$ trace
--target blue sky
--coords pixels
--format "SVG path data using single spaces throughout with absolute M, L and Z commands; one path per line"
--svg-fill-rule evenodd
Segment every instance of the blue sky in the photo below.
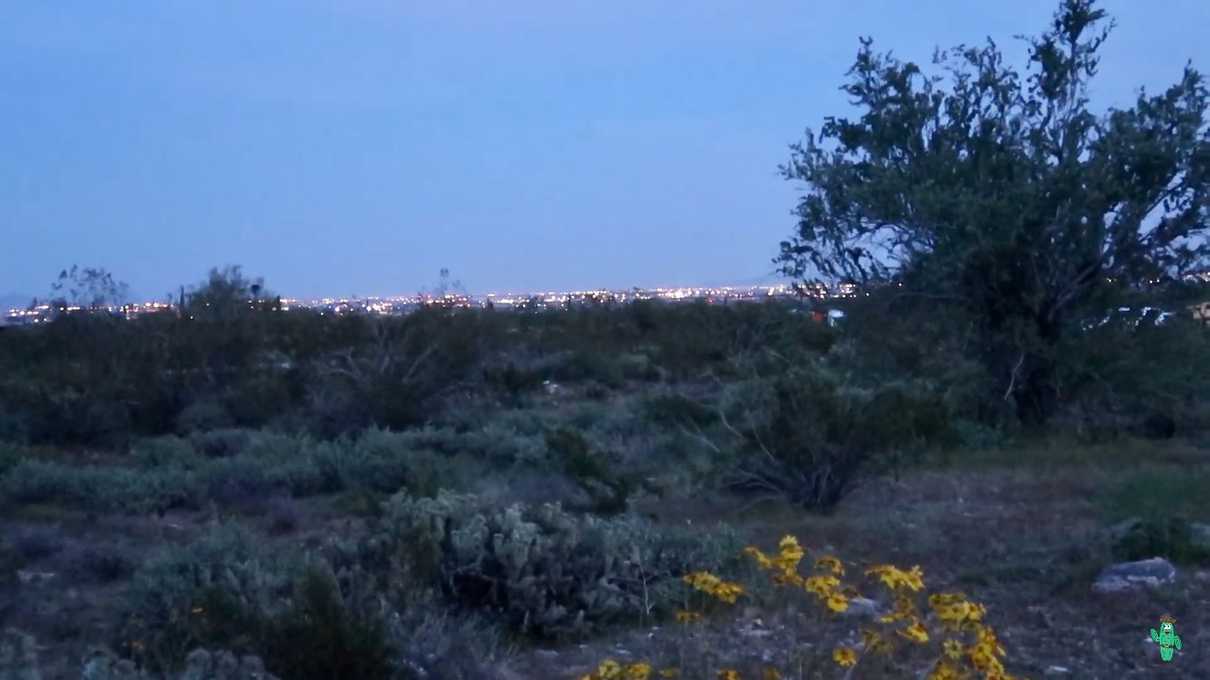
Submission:
M 202 279 L 209 266 L 238 263 L 276 290 L 293 296 L 408 293 L 433 284 L 444 266 L 474 291 L 726 283 L 768 275 L 778 241 L 790 234 L 796 189 L 776 173 L 803 129 L 848 109 L 838 87 L 863 34 L 902 57 L 927 63 L 934 47 L 994 38 L 1022 63 L 1025 48 L 1011 37 L 1044 29 L 1056 3 L 943 1 L 750 2 L 552 1 L 255 0 L 6 2 L 0 16 L 0 291 L 43 295 L 61 267 L 105 266 L 145 299 Z M 1119 20 L 1092 96 L 1099 105 L 1127 105 L 1140 84 L 1154 91 L 1176 81 L 1186 60 L 1210 71 L 1210 3 L 1204 0 L 1120 1 L 1102 3 Z

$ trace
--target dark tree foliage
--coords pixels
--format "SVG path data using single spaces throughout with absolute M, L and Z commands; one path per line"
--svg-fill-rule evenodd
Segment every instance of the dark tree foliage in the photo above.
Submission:
M 119 306 L 125 302 L 128 295 L 128 286 L 123 282 L 115 280 L 110 272 L 102 268 L 86 267 L 82 269 L 76 264 L 69 269 L 62 270 L 57 279 L 51 286 L 52 293 L 51 306 L 60 310 L 70 307 L 77 307 L 90 311 L 100 310 L 112 305 Z
M 1024 423 L 1047 421 L 1056 407 L 1055 348 L 1076 326 L 1076 313 L 1121 288 L 1149 280 L 1179 277 L 1190 268 L 1204 264 L 1210 251 L 1205 239 L 1210 201 L 1210 133 L 1206 125 L 1207 90 L 1202 76 L 1188 64 L 1178 82 L 1157 96 L 1141 91 L 1132 107 L 1098 115 L 1088 109 L 1087 86 L 1098 70 L 1098 51 L 1113 26 L 1092 0 L 1063 0 L 1047 33 L 1026 40 L 1031 54 L 1026 74 L 1005 65 L 1001 50 L 989 39 L 983 47 L 960 46 L 933 55 L 940 74 L 926 74 L 918 65 L 876 52 L 865 38 L 843 89 L 860 112 L 857 118 L 828 117 L 818 135 L 808 130 L 805 141 L 792 146 L 792 160 L 782 171 L 787 179 L 806 183 L 806 192 L 797 205 L 798 228 L 776 259 L 783 273 L 804 284 L 839 279 L 869 283 L 893 281 L 958 313 L 980 331 L 979 358 L 994 372 Z

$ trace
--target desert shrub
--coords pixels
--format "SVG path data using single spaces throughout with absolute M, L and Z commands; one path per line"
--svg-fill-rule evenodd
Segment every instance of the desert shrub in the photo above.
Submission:
M 104 583 L 109 583 L 126 578 L 134 572 L 135 564 L 133 560 L 117 548 L 104 546 L 82 548 L 72 556 L 67 566 L 67 571 L 73 578 Z
M 1198 323 L 1181 315 L 1157 327 L 1149 318 L 1139 323 L 1106 323 L 1072 336 L 1060 347 L 1059 378 L 1063 393 L 1067 395 L 1069 409 L 1077 420 L 1081 433 L 1094 438 L 1132 433 L 1155 437 L 1165 437 L 1181 431 L 1189 432 L 1205 426 L 1203 408 L 1210 394 L 1210 334 Z
M 514 362 L 510 361 L 503 366 L 488 366 L 483 370 L 484 380 L 490 386 L 502 392 L 511 399 L 516 400 L 526 393 L 536 390 L 541 387 L 544 378 L 542 369 L 529 369 L 518 367 Z
M 190 437 L 190 441 L 195 451 L 205 456 L 213 458 L 233 456 L 243 451 L 250 444 L 252 437 L 247 430 L 225 428 L 203 432 L 196 432 Z
M 363 678 L 367 680 L 393 678 L 392 649 L 388 643 L 386 627 L 383 617 L 369 608 L 351 606 L 343 595 L 336 577 L 327 567 L 317 563 L 308 566 L 295 584 L 292 603 L 266 621 L 263 646 L 268 670 L 287 678 L 305 680 L 328 680 L 332 678 Z
M 26 442 L 29 438 L 29 427 L 26 415 L 20 411 L 6 407 L 0 407 L 0 442 Z
M 291 499 L 281 498 L 274 498 L 269 500 L 266 513 L 268 518 L 268 528 L 271 534 L 280 535 L 294 532 L 298 529 L 301 521 L 299 508 Z
M 126 589 L 123 622 L 116 647 L 140 663 L 157 670 L 170 670 L 180 662 L 187 651 L 197 646 L 221 644 L 239 651 L 251 651 L 260 633 L 260 621 L 291 594 L 291 585 L 301 566 L 297 561 L 264 554 L 257 547 L 257 539 L 238 526 L 227 524 L 214 527 L 190 545 L 166 548 L 139 567 Z
M 202 397 L 191 403 L 180 412 L 176 419 L 176 427 L 178 432 L 184 434 L 232 427 L 236 424 L 227 409 L 220 400 L 210 397 Z
M 709 426 L 718 420 L 717 413 L 709 407 L 682 394 L 670 393 L 655 395 L 642 400 L 641 415 L 647 420 L 658 425 L 675 427 L 688 424 L 703 427 Z
M 586 634 L 610 624 L 662 614 L 673 598 L 678 578 L 696 564 L 708 564 L 725 569 L 734 549 L 734 535 L 722 528 L 705 537 L 685 530 L 660 528 L 632 516 L 609 519 L 571 515 L 554 504 L 494 508 L 475 496 L 440 493 L 436 498 L 419 499 L 400 493 L 388 500 L 376 543 L 379 550 L 403 549 L 413 572 L 426 575 L 452 601 L 471 610 L 496 612 L 516 631 L 541 637 L 560 637 Z
M 12 503 L 27 504 L 52 502 L 93 512 L 113 512 L 144 513 L 179 507 L 195 507 L 200 494 L 192 473 L 180 467 L 146 470 L 97 465 L 71 466 L 56 462 L 37 460 L 23 460 L 0 483 L 0 498 Z
M 606 454 L 594 450 L 583 434 L 572 428 L 562 427 L 548 431 L 545 444 L 562 468 L 563 472 L 580 485 L 590 498 L 590 506 L 581 509 L 602 515 L 610 515 L 625 511 L 631 494 L 638 482 L 633 476 L 615 472 Z
M 1210 487 L 1210 474 L 1202 470 L 1177 469 L 1142 469 L 1125 475 L 1106 489 L 1099 500 L 1103 512 L 1111 522 L 1134 517 L 1146 519 L 1162 519 L 1170 517 L 1181 517 L 1194 520 L 1210 520 L 1210 511 L 1205 502 L 1206 489 Z
M 13 469 L 17 466 L 24 456 L 24 449 L 15 445 L 0 442 L 0 481 Z
M 734 489 L 779 494 L 806 508 L 829 512 L 854 486 L 873 465 L 893 462 L 928 445 L 948 443 L 952 437 L 948 414 L 940 398 L 913 384 L 886 384 L 873 389 L 849 386 L 841 375 L 818 362 L 790 367 L 774 378 L 760 378 L 736 385 L 725 396 L 724 414 L 728 419 L 723 425 L 740 440 L 741 454 L 730 483 Z
M 1210 545 L 1194 540 L 1193 525 L 1187 518 L 1178 516 L 1150 517 L 1131 522 L 1129 527 L 1116 538 L 1111 547 L 1115 559 L 1129 561 L 1147 559 L 1158 556 L 1162 556 L 1179 563 L 1210 563 Z
M 551 378 L 568 383 L 593 381 L 614 389 L 621 387 L 626 382 L 622 364 L 611 354 L 594 351 L 581 350 L 571 353 L 565 361 L 553 367 Z
M 193 445 L 189 440 L 173 435 L 166 435 L 157 437 L 141 439 L 132 444 L 130 451 L 131 458 L 138 466 L 146 468 L 179 466 L 186 467 L 195 467 L 201 463 Z
M 295 404 L 297 398 L 286 377 L 278 374 L 261 371 L 235 385 L 225 394 L 222 403 L 236 425 L 243 427 L 260 427 Z
M 13 545 L 25 561 L 34 561 L 51 556 L 61 551 L 64 547 L 64 537 L 58 530 L 47 527 L 28 527 L 16 533 L 13 539 Z
M 206 498 L 223 508 L 258 506 L 264 501 L 284 490 L 288 484 L 274 473 L 270 464 L 246 457 L 241 457 L 212 462 L 207 466 L 202 475 Z
M 17 582 L 17 571 L 24 567 L 26 563 L 20 552 L 7 537 L 0 536 L 0 588 Z

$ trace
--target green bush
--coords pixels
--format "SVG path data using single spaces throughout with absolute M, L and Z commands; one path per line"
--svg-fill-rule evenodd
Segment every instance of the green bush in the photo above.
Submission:
M 951 444 L 954 438 L 948 413 L 940 397 L 917 385 L 891 383 L 872 388 L 853 387 L 840 372 L 816 362 L 790 367 L 774 378 L 760 378 L 732 387 L 725 396 L 726 426 L 740 438 L 741 455 L 730 486 L 740 490 L 779 494 L 808 509 L 831 511 L 873 465 L 896 464 L 902 456 L 920 451 L 926 446 Z
M 346 602 L 336 577 L 330 570 L 317 563 L 306 569 L 294 586 L 294 595 L 290 604 L 267 621 L 263 646 L 266 665 L 271 672 L 292 680 L 329 680 L 335 678 L 352 678 L 375 680 L 395 677 L 391 660 L 393 651 L 388 643 L 385 624 L 380 614 L 365 607 L 355 608 Z
M 12 503 L 27 504 L 52 502 L 95 512 L 113 512 L 144 513 L 180 507 L 195 507 L 199 496 L 196 478 L 191 472 L 179 467 L 151 470 L 141 470 L 98 465 L 75 466 L 40 460 L 22 460 L 0 482 L 0 498 Z
M 1195 542 L 1191 523 L 1187 518 L 1176 516 L 1144 518 L 1132 523 L 1126 531 L 1113 542 L 1112 551 L 1115 559 L 1129 561 L 1145 559 L 1162 556 L 1179 563 L 1205 564 L 1210 562 L 1210 545 Z
M 642 403 L 642 416 L 652 423 L 668 427 L 675 427 L 685 425 L 693 425 L 704 427 L 714 424 L 718 419 L 717 414 L 709 407 L 684 395 L 674 393 L 660 394 L 646 398 Z
M 132 444 L 130 454 L 132 461 L 140 467 L 149 468 L 178 466 L 190 468 L 196 467 L 202 462 L 190 441 L 174 435 L 165 435 L 157 437 L 142 439 Z
M 258 539 L 236 525 L 215 526 L 190 545 L 166 548 L 139 567 L 125 592 L 123 624 L 115 646 L 126 655 L 155 670 L 164 671 L 176 668 L 189 650 L 199 646 L 222 644 L 240 652 L 254 651 L 261 633 L 261 621 L 276 611 L 291 594 L 291 585 L 302 568 L 297 560 L 278 558 L 261 553 Z
M 612 515 L 626 510 L 630 495 L 636 485 L 636 480 L 630 475 L 617 474 L 611 467 L 606 454 L 594 451 L 586 438 L 578 430 L 562 427 L 549 431 L 546 436 L 547 447 L 562 467 L 563 472 L 580 485 L 591 499 L 591 505 L 583 510 L 602 515 Z
M 695 569 L 727 570 L 740 548 L 734 535 L 723 527 L 704 536 L 699 531 L 660 528 L 633 516 L 610 519 L 571 515 L 555 504 L 496 508 L 474 496 L 441 493 L 435 498 L 419 499 L 400 493 L 388 500 L 375 546 L 388 552 L 402 550 L 412 572 L 428 576 L 451 600 L 467 608 L 498 613 L 515 631 L 540 637 L 580 636 L 614 623 L 639 621 L 648 616 L 663 615 L 680 593 L 679 577 Z
M 213 458 L 233 456 L 243 451 L 251 443 L 252 435 L 246 430 L 230 428 L 201 432 L 196 432 L 189 438 L 195 451 L 205 456 Z

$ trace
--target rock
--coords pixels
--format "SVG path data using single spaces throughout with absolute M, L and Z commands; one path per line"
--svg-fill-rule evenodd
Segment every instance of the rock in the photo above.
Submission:
M 849 608 L 843 612 L 843 616 L 864 619 L 872 619 L 880 615 L 878 603 L 867 598 L 861 597 L 855 597 L 849 600 Z
M 1095 580 L 1092 587 L 1095 592 L 1104 593 L 1120 592 L 1141 587 L 1154 587 L 1173 582 L 1176 576 L 1176 568 L 1166 559 L 1157 557 L 1149 559 L 1115 564 L 1102 570 Z
M 35 638 L 10 627 L 0 637 L 0 680 L 41 680 L 40 668 L 37 656 L 37 650 Z

